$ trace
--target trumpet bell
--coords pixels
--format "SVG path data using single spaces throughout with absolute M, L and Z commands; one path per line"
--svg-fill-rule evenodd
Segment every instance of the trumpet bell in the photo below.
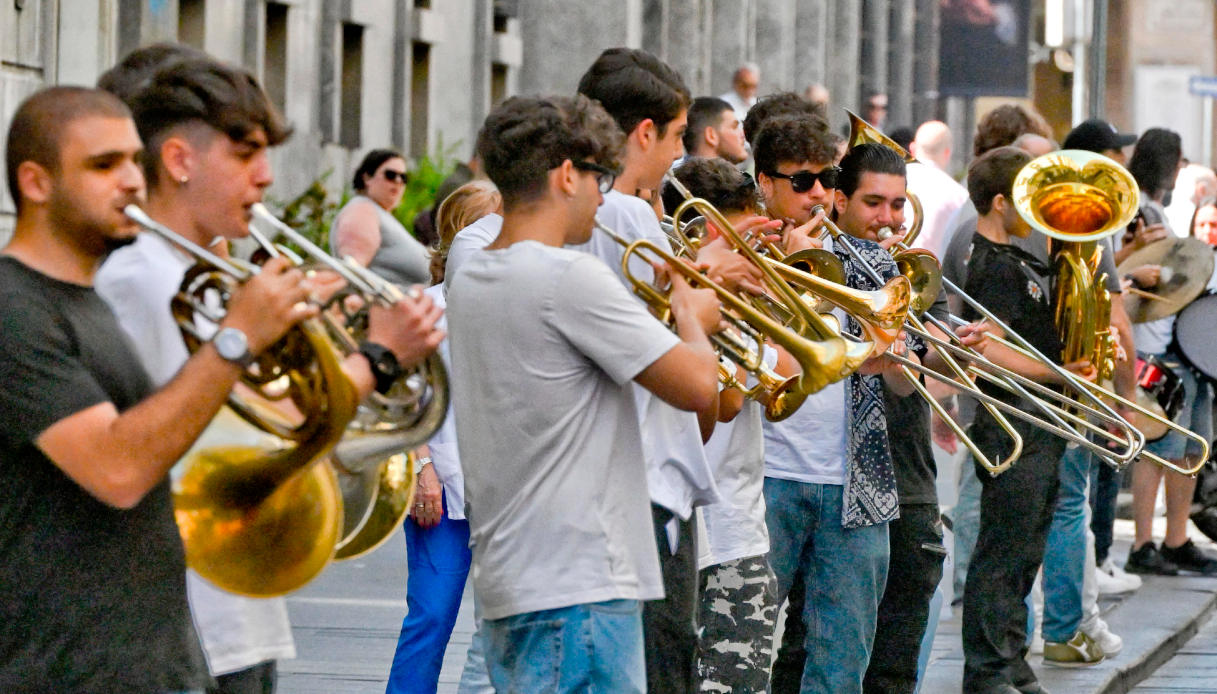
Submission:
M 939 262 L 932 252 L 924 249 L 907 249 L 896 253 L 894 257 L 900 273 L 909 280 L 912 294 L 909 309 L 914 315 L 919 316 L 931 307 L 941 293 L 942 287 L 942 274 Z
M 847 145 L 850 149 L 861 144 L 880 144 L 896 151 L 908 164 L 918 160 L 900 145 L 875 127 L 853 112 L 846 109 L 850 124 L 850 134 Z

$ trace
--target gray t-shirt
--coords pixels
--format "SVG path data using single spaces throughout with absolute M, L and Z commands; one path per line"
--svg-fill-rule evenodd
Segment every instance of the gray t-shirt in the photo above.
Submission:
M 430 279 L 430 254 L 426 247 L 409 233 L 403 225 L 388 211 L 364 195 L 356 195 L 339 212 L 334 221 L 332 228 L 337 229 L 341 219 L 348 210 L 359 205 L 370 205 L 375 211 L 379 221 L 380 245 L 367 267 L 381 277 L 403 287 L 415 284 L 428 284 Z M 331 252 L 338 256 L 335 234 L 331 233 L 330 240 Z
M 601 261 L 586 254 L 527 241 L 503 249 L 473 253 L 461 266 L 448 291 L 453 398 L 471 534 L 474 582 L 486 619 L 613 599 L 656 599 L 663 594 L 649 504 L 641 436 L 631 380 L 680 341 L 635 300 Z

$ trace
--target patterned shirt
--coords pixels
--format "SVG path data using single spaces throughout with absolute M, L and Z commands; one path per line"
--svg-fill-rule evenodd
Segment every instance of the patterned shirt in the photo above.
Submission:
M 895 520 L 900 514 L 894 469 L 888 443 L 882 377 L 855 373 L 847 379 L 848 463 L 841 525 L 846 528 L 857 528 Z M 865 239 L 851 238 L 850 243 L 880 276 L 886 281 L 898 275 L 899 271 L 890 254 L 876 243 Z M 847 285 L 855 289 L 872 290 L 880 288 L 839 244 L 833 250 L 844 261 Z M 849 315 L 845 328 L 853 335 L 861 334 L 860 325 Z

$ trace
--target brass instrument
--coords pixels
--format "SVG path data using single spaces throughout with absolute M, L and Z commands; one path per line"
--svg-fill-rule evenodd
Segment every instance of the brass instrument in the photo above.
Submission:
M 1135 216 L 1139 205 L 1139 188 L 1127 169 L 1108 158 L 1086 150 L 1061 150 L 1032 160 L 1020 171 L 1013 185 L 1014 207 L 1029 225 L 1054 240 L 1053 259 L 1055 267 L 1056 321 L 1064 346 L 1062 358 L 1066 363 L 1087 358 L 1097 371 L 1097 383 L 1109 379 L 1114 369 L 1115 336 L 1110 328 L 1110 296 L 1105 286 L 1106 275 L 1095 276 L 1102 250 L 1097 242 L 1126 228 Z M 1158 464 L 1186 475 L 1194 475 L 1208 458 L 1209 444 L 1204 438 L 1090 381 L 1076 379 L 1068 384 L 1078 396 L 1107 399 L 1135 412 L 1139 417 L 1163 425 L 1201 444 L 1203 453 L 1195 467 L 1184 468 L 1144 450 L 1141 455 Z
M 779 421 L 791 416 L 808 396 L 836 380 L 846 358 L 846 343 L 839 336 L 819 341 L 813 341 L 779 323 L 720 285 L 710 280 L 688 261 L 646 239 L 630 241 L 596 220 L 595 227 L 624 248 L 621 263 L 622 273 L 638 297 L 644 301 L 660 319 L 666 322 L 670 319 L 670 303 L 667 294 L 632 272 L 630 262 L 633 256 L 647 254 L 646 260 L 666 263 L 672 272 L 678 273 L 692 285 L 712 289 L 724 306 L 723 317 L 734 328 L 711 335 L 710 339 L 717 351 L 757 377 L 759 386 L 746 394 L 762 403 L 768 420 Z M 773 372 L 763 364 L 763 344 L 766 337 L 783 347 L 798 361 L 802 369 L 799 375 L 787 378 Z M 729 384 L 734 382 L 733 374 L 726 374 Z M 720 368 L 720 380 L 725 375 Z
M 230 592 L 259 597 L 278 595 L 297 589 L 316 576 L 331 559 L 340 530 L 342 500 L 333 471 L 324 458 L 341 436 L 356 410 L 356 389 L 341 370 L 341 357 L 318 318 L 300 322 L 245 369 L 221 413 L 174 469 L 172 488 L 176 519 L 185 549 L 187 564 L 207 580 Z M 220 258 L 156 222 L 133 204 L 123 210 L 129 218 L 194 256 L 197 261 L 185 277 L 170 306 L 189 350 L 197 351 L 224 316 L 224 306 L 239 284 L 254 276 L 258 268 Z
M 407 452 L 426 442 L 440 428 L 447 413 L 449 395 L 446 370 L 437 352 L 416 367 L 407 369 L 384 396 L 374 391 L 361 403 L 344 436 L 331 452 L 331 460 L 338 474 L 347 510 L 343 535 L 337 545 L 336 559 L 342 560 L 365 554 L 383 543 L 401 525 L 408 511 L 415 483 L 413 465 L 406 462 Z M 389 306 L 406 297 L 400 289 L 349 258 L 337 259 L 271 214 L 260 202 L 251 208 L 256 219 L 272 227 L 277 234 L 297 245 L 322 268 L 335 272 L 347 282 L 347 289 L 329 298 L 321 316 L 333 341 L 347 354 L 356 352 L 367 327 L 367 308 L 375 301 Z M 251 234 L 268 253 L 280 252 L 271 241 L 251 227 Z M 351 312 L 346 305 L 351 294 L 358 298 L 359 307 Z

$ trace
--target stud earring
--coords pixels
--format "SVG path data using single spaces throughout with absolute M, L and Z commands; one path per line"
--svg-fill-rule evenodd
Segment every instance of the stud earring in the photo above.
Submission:
M 189 181 L 189 177 L 185 175 L 182 175 L 179 179 L 180 184 L 184 185 L 188 183 Z

